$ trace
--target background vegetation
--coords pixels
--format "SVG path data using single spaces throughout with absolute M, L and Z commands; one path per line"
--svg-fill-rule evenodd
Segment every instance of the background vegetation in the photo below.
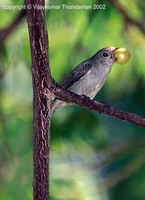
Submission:
M 120 120 L 82 108 L 78 106 L 72 106 L 56 112 L 52 118 L 51 133 L 51 164 L 50 168 L 51 180 L 51 200 L 85 200 L 123 200 L 145 200 L 145 161 L 144 157 L 145 151 L 145 130 L 132 124 L 126 123 Z M 49 37 L 51 71 L 54 79 L 61 83 L 66 76 L 75 66 L 95 53 L 100 49 L 107 46 L 126 47 L 130 52 L 132 57 L 129 63 L 125 65 L 115 64 L 113 69 L 105 85 L 97 95 L 96 100 L 104 102 L 116 107 L 145 116 L 145 61 L 144 57 L 145 47 L 145 25 L 143 22 L 145 18 L 144 10 L 145 6 L 144 2 L 139 0 L 121 0 L 115 1 L 80 0 L 64 1 L 53 0 L 47 1 L 47 5 L 60 5 L 60 9 L 47 9 L 46 18 L 48 27 Z M 33 170 L 32 165 L 33 133 L 32 124 L 32 100 L 31 67 L 29 39 L 26 21 L 23 21 L 0 48 L 0 200 L 27 199 L 32 199 Z M 1 0 L 0 3 L 0 36 L 19 13 L 19 9 L 10 10 L 6 9 L 5 5 L 14 6 L 23 4 L 22 0 Z M 95 4 L 104 4 L 106 8 L 97 10 L 91 9 L 63 9 L 63 4 L 70 5 L 81 5 L 92 6 Z

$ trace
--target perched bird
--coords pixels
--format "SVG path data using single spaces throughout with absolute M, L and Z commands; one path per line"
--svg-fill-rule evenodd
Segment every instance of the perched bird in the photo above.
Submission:
M 104 84 L 110 72 L 115 61 L 114 53 L 119 48 L 112 47 L 108 47 L 102 49 L 95 54 L 90 58 L 81 63 L 74 68 L 70 75 L 65 80 L 62 85 L 63 88 L 68 90 L 79 95 L 84 95 L 90 98 L 91 99 L 93 99 Z M 58 99 L 55 99 L 53 103 L 52 102 L 51 113 L 52 114 L 57 110 L 67 105 L 71 104 Z

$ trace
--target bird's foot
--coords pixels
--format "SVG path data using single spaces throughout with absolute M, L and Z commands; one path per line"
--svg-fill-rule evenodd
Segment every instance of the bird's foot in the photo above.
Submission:
M 87 100 L 91 100 L 90 97 L 87 96 L 83 94 L 82 96 L 86 98 Z
M 103 103 L 104 105 L 107 109 L 110 109 L 110 105 L 106 102 L 105 101 L 101 101 L 102 105 Z

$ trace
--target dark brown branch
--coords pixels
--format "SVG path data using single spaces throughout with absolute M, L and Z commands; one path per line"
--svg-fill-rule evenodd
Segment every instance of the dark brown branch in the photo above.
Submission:
M 129 16 L 127 12 L 124 8 L 118 1 L 114 0 L 110 0 L 110 2 L 113 6 L 115 8 L 124 16 L 126 22 L 128 22 L 128 23 L 133 25 L 137 27 L 144 33 L 145 33 L 145 23 L 143 22 L 139 22 L 133 19 Z
M 16 28 L 24 18 L 25 14 L 26 14 L 26 10 L 22 9 L 24 10 L 21 10 L 20 12 L 8 27 L 5 28 L 0 30 L 0 46 L 2 46 L 2 45 L 5 41 Z
M 45 6 L 45 0 L 26 0 L 26 4 L 30 6 L 27 7 L 32 8 L 27 10 L 27 18 L 29 30 L 32 62 L 32 69 L 33 89 L 34 99 L 33 103 L 34 107 L 34 200 L 49 200 L 49 161 L 50 139 L 50 95 L 51 97 L 50 91 L 46 89 L 51 80 L 50 76 L 50 72 L 48 58 L 48 42 L 46 26 L 45 19 L 45 11 L 42 9 L 36 9 L 35 6 Z M 48 96 L 44 95 L 47 91 Z
M 142 117 L 133 113 L 126 112 L 102 103 L 95 101 L 91 100 L 88 98 L 84 96 L 80 96 L 71 92 L 63 90 L 59 85 L 53 84 L 53 91 L 56 97 L 63 100 L 67 102 L 71 102 L 81 105 L 79 106 L 84 106 L 92 110 L 95 110 L 101 113 L 107 114 L 112 116 L 123 120 L 128 122 L 133 123 L 139 126 L 144 127 L 145 127 L 145 118 Z

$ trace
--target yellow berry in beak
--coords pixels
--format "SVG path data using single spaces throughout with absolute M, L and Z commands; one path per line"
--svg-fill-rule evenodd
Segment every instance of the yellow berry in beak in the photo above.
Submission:
M 119 64 L 126 64 L 129 60 L 131 56 L 129 52 L 124 48 L 119 48 L 115 50 L 113 56 L 113 57 L 116 63 L 117 62 Z

